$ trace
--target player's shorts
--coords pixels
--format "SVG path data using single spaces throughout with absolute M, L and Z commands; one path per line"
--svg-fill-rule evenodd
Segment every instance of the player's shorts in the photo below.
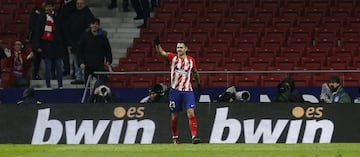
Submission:
M 195 99 L 193 91 L 179 91 L 172 88 L 170 90 L 169 97 L 170 101 L 169 104 L 169 108 L 170 112 L 174 113 L 181 112 L 183 109 L 183 103 L 187 109 L 195 108 L 196 107 L 195 103 Z

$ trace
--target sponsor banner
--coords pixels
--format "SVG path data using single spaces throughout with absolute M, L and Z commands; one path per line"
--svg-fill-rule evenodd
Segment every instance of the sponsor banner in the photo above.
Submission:
M 168 104 L 51 104 L 39 106 L 33 105 L 26 106 L 6 105 L 0 105 L 0 143 L 50 144 L 130 144 L 139 143 L 143 144 L 160 143 L 171 143 L 169 120 Z M 198 118 L 198 133 L 203 143 L 323 143 L 346 142 L 360 142 L 360 127 L 357 123 L 360 119 L 360 106 L 353 104 L 314 104 L 260 103 L 199 103 L 197 107 L 196 114 Z M 179 114 L 179 135 L 182 143 L 190 143 L 191 141 L 186 111 Z

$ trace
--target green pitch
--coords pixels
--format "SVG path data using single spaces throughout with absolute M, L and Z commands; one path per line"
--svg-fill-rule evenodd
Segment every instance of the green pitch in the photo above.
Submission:
M 355 143 L 353 144 L 275 144 L 200 144 L 196 145 L 190 144 L 182 144 L 178 145 L 168 144 L 156 144 L 142 145 L 138 144 L 128 145 L 123 144 L 113 145 L 40 145 L 6 144 L 0 145 L 0 157 L 356 157 L 360 156 L 360 143 Z

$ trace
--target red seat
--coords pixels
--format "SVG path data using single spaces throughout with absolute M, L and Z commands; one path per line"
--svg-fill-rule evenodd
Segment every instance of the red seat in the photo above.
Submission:
M 339 28 L 345 26 L 345 24 L 346 22 L 344 17 L 338 16 L 325 16 L 327 17 L 322 17 L 321 20 L 321 26 L 326 27 L 332 27 Z
M 285 36 L 281 36 L 275 37 L 276 36 L 270 37 L 266 36 L 268 37 L 262 37 L 261 40 L 260 46 L 267 47 L 280 47 L 285 45 Z
M 171 26 L 172 28 L 185 29 L 189 29 L 195 26 L 196 18 L 198 17 L 180 17 L 182 18 L 177 18 L 173 20 L 172 19 Z
M 343 78 L 342 85 L 346 87 L 352 86 L 354 87 L 358 87 L 360 83 L 360 81 L 358 76 L 354 76 L 356 77 L 349 75 L 345 75 Z
M 222 58 L 226 56 L 228 56 L 228 47 L 226 46 L 221 46 L 214 44 L 210 44 L 213 46 L 209 47 L 205 47 L 204 50 L 204 56 L 214 58 Z
M 253 47 L 233 47 L 229 48 L 229 56 L 233 58 L 247 58 L 253 55 L 254 50 Z
M 313 33 L 313 28 L 299 27 L 293 27 L 289 29 L 289 36 L 294 37 L 312 37 Z
M 348 27 L 355 28 L 359 28 L 360 26 L 360 17 L 356 16 L 354 17 L 346 17 L 346 26 Z
M 303 47 L 303 48 L 305 47 L 312 46 L 312 41 L 311 37 L 307 37 L 293 36 L 289 36 L 287 40 L 286 45 L 290 47 Z
M 288 47 L 281 47 L 280 50 L 280 56 L 289 57 L 302 57 L 306 55 L 305 51 L 305 47 L 297 46 L 292 46 Z
M 223 58 L 222 60 L 222 64 L 220 64 L 224 67 L 227 67 L 227 70 L 236 70 L 240 70 L 242 66 L 244 66 L 246 63 L 247 58 L 230 58 L 226 57 L 228 58 Z M 229 68 L 230 66 L 230 69 Z
M 331 6 L 331 2 L 333 1 L 325 0 L 309 0 L 309 6 L 314 6 L 323 7 L 327 7 Z
M 160 2 L 160 7 L 163 8 L 177 8 L 182 6 L 183 4 L 182 2 L 184 1 L 174 0 L 163 0 L 161 1 Z
M 313 28 L 319 26 L 320 22 L 320 17 L 316 17 L 312 16 L 313 17 L 302 16 L 304 17 L 298 17 L 297 19 L 296 26 L 299 27 L 305 28 L 306 27 Z
M 249 74 L 240 74 L 242 75 L 238 75 L 234 76 L 234 85 L 238 87 L 259 87 L 259 80 L 260 78 L 258 74 L 251 75 Z
M 277 87 L 277 86 L 286 76 L 283 74 L 269 74 L 265 75 L 261 75 L 261 86 L 264 87 Z
M 276 17 L 272 18 L 271 26 L 274 27 L 279 28 L 277 29 L 281 28 L 286 28 L 287 29 L 293 27 L 295 24 L 294 17 Z M 285 29 L 281 29 L 283 30 Z
M 110 75 L 107 80 L 106 84 L 110 87 L 129 87 L 129 76 L 125 75 Z
M 251 9 L 255 7 L 256 5 L 256 1 L 252 0 L 235 0 L 234 3 L 233 9 L 234 8 L 249 8 Z
M 184 2 L 184 6 L 187 7 L 192 7 L 201 8 L 206 6 L 206 1 L 202 0 L 187 0 L 185 1 Z
M 227 28 L 221 27 L 219 28 L 218 28 L 214 30 L 214 34 L 215 38 L 218 38 L 219 39 L 233 41 L 231 40 L 235 37 L 236 33 L 237 32 L 233 32 L 235 31 Z
M 129 87 L 134 88 L 147 88 L 153 85 L 155 82 L 154 83 L 155 77 L 152 75 L 132 75 L 132 76 L 129 80 Z
M 246 26 L 251 28 L 252 27 L 265 28 L 269 26 L 270 24 L 270 18 L 268 17 L 249 17 L 247 20 Z
M 303 8 L 303 7 L 307 5 L 307 1 L 305 0 L 285 0 L 284 2 L 284 6 L 291 7 Z
M 127 57 L 125 58 L 119 58 L 119 66 L 118 70 L 121 71 L 137 71 L 139 67 L 143 65 L 142 62 L 143 64 L 143 58 L 134 57 L 136 58 L 131 57 Z
M 322 17 L 327 15 L 328 8 L 326 7 L 310 6 L 306 7 L 304 9 L 304 16 L 311 17 Z
M 282 7 L 280 8 L 279 9 L 279 16 L 282 17 L 289 18 L 293 18 L 298 17 L 302 15 L 302 6 L 301 8 L 297 7 Z
M 140 30 L 140 36 L 141 38 L 150 40 L 154 39 L 154 37 L 158 35 L 158 36 L 162 37 L 163 35 L 164 28 L 160 27 L 151 27 L 153 28 L 148 28 L 144 29 L 146 28 Z
M 274 58 L 272 57 L 250 57 L 249 60 L 249 66 L 261 66 L 266 67 L 275 65 L 274 64 Z
M 360 57 L 353 57 L 352 60 L 352 65 L 355 67 L 360 67 Z
M 314 37 L 319 38 L 324 38 L 328 37 L 333 38 L 338 37 L 339 29 L 338 27 L 318 27 L 314 29 Z
M 196 7 L 185 7 L 187 8 L 183 8 L 179 10 L 178 17 L 182 18 L 191 17 L 197 17 L 195 18 L 202 16 L 203 12 L 203 7 L 200 8 Z
M 318 70 L 323 66 L 325 66 L 325 59 L 327 58 L 320 57 L 322 58 L 318 57 L 317 58 L 311 57 L 302 57 L 301 60 L 301 66 L 306 67 L 306 69 L 311 69 L 316 68 Z
M 334 6 L 345 7 L 351 7 L 356 6 L 356 4 L 357 0 L 334 0 Z
M 335 5 L 335 7 L 330 7 L 329 10 L 329 16 L 335 16 L 340 17 L 344 18 L 342 17 L 347 17 L 352 16 L 352 9 L 353 11 L 352 7 L 354 6 L 343 6 Z
M 240 28 L 244 26 L 245 22 L 244 23 L 244 18 L 228 17 L 224 17 L 220 24 L 221 27 L 224 28 L 231 30 L 233 30 L 235 32 L 239 31 Z
M 340 40 L 340 44 L 341 46 L 352 47 L 359 47 L 360 45 L 360 41 L 358 37 L 341 37 Z
M 357 52 L 356 48 L 349 46 L 345 47 L 343 46 L 341 47 L 334 47 L 332 50 L 332 56 L 335 57 L 341 58 L 344 57 L 352 57 L 357 55 L 358 54 L 354 52 Z
M 189 38 L 191 39 L 206 40 L 212 36 L 212 31 L 209 31 L 209 29 L 203 28 L 199 28 L 195 27 L 197 28 L 191 28 L 189 31 Z
M 228 12 L 228 9 L 226 8 L 222 8 L 220 4 L 219 6 L 208 7 L 204 9 L 204 17 L 213 17 L 211 18 L 221 19 L 227 16 Z M 213 2 L 212 0 L 211 2 Z
M 276 16 L 277 14 L 277 7 L 257 7 L 256 9 L 255 7 L 253 11 L 254 17 L 266 17 L 271 18 Z
M 243 38 L 244 37 L 256 37 L 258 38 L 262 36 L 263 28 L 249 27 L 244 27 L 246 28 L 241 28 L 239 31 L 239 37 Z
M 222 58 L 208 58 L 202 57 L 197 60 L 198 64 L 197 65 L 199 70 L 202 71 L 211 71 L 215 69 L 215 68 L 219 66 L 220 60 Z
M 184 40 L 187 35 L 187 33 L 186 35 L 187 31 L 185 32 L 184 30 L 176 28 L 172 28 L 174 29 L 166 29 L 164 32 L 164 36 L 169 39 L 178 40 Z
M 261 57 L 263 58 L 268 57 L 272 58 L 278 56 L 279 52 L 279 47 L 277 46 L 272 46 L 274 47 L 268 46 L 263 46 L 259 47 L 255 47 L 254 49 L 254 53 L 256 57 Z
M 171 24 L 167 21 L 170 21 L 166 18 L 152 17 L 150 18 L 148 18 L 147 21 L 147 28 L 149 28 L 157 30 L 163 30 L 169 26 L 167 25 Z
M 230 47 L 232 44 L 232 38 L 213 38 L 215 39 L 210 39 L 209 42 L 209 47 L 216 47 L 223 48 L 221 47 L 225 48 Z
M 234 39 L 234 47 L 240 47 L 238 48 L 245 47 L 254 47 L 258 45 L 259 41 L 259 37 L 238 37 Z
M 269 27 L 264 29 L 264 36 L 266 37 L 270 37 L 270 38 L 272 37 L 277 38 L 281 37 L 279 38 L 285 39 L 286 36 L 287 38 L 288 31 L 288 27 L 274 26 L 273 27 Z
M 247 18 L 251 16 L 252 8 L 244 7 L 244 6 L 242 7 L 233 7 L 229 9 L 229 17 L 238 18 Z M 235 1 L 235 5 L 236 3 L 238 1 Z M 253 0 L 249 0 L 251 1 Z
M 359 28 L 349 27 L 342 27 L 341 29 L 340 27 L 339 33 L 339 37 L 349 37 L 358 38 L 360 35 L 360 30 Z
M 216 74 L 218 75 L 213 75 L 209 76 L 209 86 L 212 87 L 228 87 L 233 85 L 233 75 L 229 74 L 231 75 L 223 74 Z
M 275 65 L 278 66 L 285 66 L 292 67 L 300 65 L 300 58 L 299 58 L 295 56 L 291 57 L 276 57 L 275 60 Z
M 345 67 L 342 69 L 346 69 L 346 67 L 351 65 L 351 56 L 349 57 L 327 57 L 327 63 L 328 67 L 331 67 L 335 68 L 340 67 Z
M 151 49 L 147 47 L 131 47 L 127 49 L 127 56 L 131 58 L 135 58 L 136 57 L 140 58 L 144 58 L 152 55 Z
M 151 58 L 144 58 L 144 66 L 139 67 L 139 70 L 146 71 L 162 71 L 168 68 L 168 65 L 165 59 L 157 57 L 153 57 Z
M 219 20 L 215 18 L 211 17 L 204 17 L 199 19 L 198 20 L 196 26 L 200 28 L 206 28 L 208 27 L 213 28 L 217 28 L 220 24 L 219 25 Z
M 308 57 L 319 58 L 326 58 L 327 56 L 331 56 L 332 52 L 331 54 L 332 47 L 309 47 L 307 48 L 306 49 L 306 54 Z
M 291 76 L 294 80 L 296 88 L 297 87 L 311 87 L 312 85 L 312 81 L 313 77 L 311 73 L 310 74 L 308 73 L 297 73 L 299 74 L 294 73 L 292 74 L 291 75 Z
M 282 1 L 280 0 L 259 0 L 259 6 L 262 7 L 267 7 L 278 8 L 282 5 Z
M 314 40 L 314 46 L 321 47 L 335 47 L 339 45 L 338 42 L 338 38 L 336 37 L 315 37 Z
M 215 7 L 223 9 L 227 9 L 231 7 L 232 5 L 232 0 L 210 0 L 212 1 L 208 1 L 208 5 L 211 7 Z
M 170 8 L 162 7 L 160 8 L 155 8 L 154 11 L 154 17 L 170 19 L 171 18 L 176 17 L 177 8 Z

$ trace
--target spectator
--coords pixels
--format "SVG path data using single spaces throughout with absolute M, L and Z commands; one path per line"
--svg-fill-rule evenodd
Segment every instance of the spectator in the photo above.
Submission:
M 94 85 L 94 87 L 92 93 L 90 94 L 89 101 L 87 102 L 92 103 L 108 103 L 115 102 L 113 96 L 112 96 L 110 88 L 104 84 L 105 83 L 101 80 L 97 80 Z
M 34 104 L 36 105 L 40 105 L 43 103 L 40 101 L 35 99 L 35 92 L 34 88 L 27 88 L 23 91 L 22 100 L 18 102 L 17 101 L 17 105 L 30 105 Z
M 104 66 L 105 65 L 109 67 L 111 67 L 110 66 L 112 62 L 112 54 L 111 49 L 108 38 L 107 37 L 107 32 L 103 30 L 103 29 L 99 27 L 100 23 L 100 21 L 98 18 L 94 18 L 90 23 L 90 29 L 88 30 L 81 36 L 78 54 L 78 58 L 81 69 L 85 71 L 85 80 L 88 79 L 89 75 L 96 71 L 105 71 Z M 105 82 L 105 75 L 101 75 L 97 77 Z
M 168 95 L 168 93 L 167 86 L 163 84 L 155 84 L 155 85 L 149 88 L 148 92 L 148 96 L 144 98 L 139 102 L 141 103 L 165 103 L 169 102 Z
M 325 99 L 325 102 L 328 103 L 352 103 L 352 101 L 349 95 L 344 89 L 340 83 L 340 80 L 338 76 L 330 76 L 328 82 L 328 86 L 332 94 L 331 99 Z
M 72 64 L 74 68 L 75 78 L 76 79 L 70 83 L 73 84 L 84 84 L 82 70 L 80 69 L 77 56 L 78 54 L 80 38 L 81 36 L 89 26 L 92 19 L 94 19 L 94 15 L 93 14 L 86 4 L 86 0 L 77 0 L 76 3 L 76 9 L 69 16 L 65 22 L 65 38 L 67 46 L 68 54 L 70 55 L 70 59 Z
M 54 63 L 55 65 L 56 76 L 58 84 L 58 88 L 62 88 L 63 84 L 62 79 L 62 59 L 65 54 L 66 48 L 65 50 L 64 44 L 62 22 L 62 20 L 57 11 L 54 10 L 54 2 L 50 0 L 46 0 L 45 3 L 45 13 L 40 16 L 36 26 L 36 31 L 34 37 L 33 43 L 32 45 L 34 50 L 42 55 L 44 59 L 45 63 L 45 79 L 46 85 L 49 89 L 51 87 L 50 83 L 51 79 L 51 67 Z
M 295 83 L 292 77 L 287 77 L 284 79 L 278 84 L 277 89 L 277 94 L 275 100 L 275 102 L 304 102 L 303 97 L 302 99 L 302 94 L 295 90 Z
M 30 83 L 29 69 L 31 66 L 31 60 L 34 56 L 32 50 L 31 52 L 27 52 L 24 50 L 24 46 L 22 42 L 20 41 L 15 41 L 14 43 L 14 47 L 9 61 L 9 65 L 11 65 L 12 73 L 11 77 L 14 82 L 9 82 L 11 83 L 13 87 L 19 88 L 24 87 L 28 87 Z
M 36 25 L 40 16 L 40 15 L 44 13 L 44 0 L 34 0 L 34 4 L 35 6 L 32 10 L 30 14 L 29 23 L 29 29 L 28 38 L 27 40 L 31 43 L 33 43 L 33 39 L 35 34 L 36 29 Z M 42 57 L 35 49 L 31 50 L 36 53 L 34 53 L 33 66 L 32 79 L 39 80 L 41 80 L 41 78 L 39 75 L 39 71 L 42 58 Z
M 60 7 L 60 13 L 63 20 L 64 18 L 63 26 L 64 24 L 65 30 L 64 29 L 65 37 L 65 41 L 66 39 L 66 28 L 68 25 L 66 24 L 68 24 L 66 20 L 68 20 L 69 19 L 71 14 L 76 11 L 76 0 L 64 0 L 64 4 L 63 2 Z M 63 66 L 64 70 L 63 72 L 63 76 L 67 76 L 71 74 L 70 71 L 71 71 L 70 62 L 70 54 L 66 52 L 63 58 Z M 76 74 L 72 75 L 73 76 Z M 66 40 L 65 42 L 67 42 Z
M 0 39 L 0 62 L 2 59 L 9 58 L 11 55 L 11 53 L 9 49 L 7 48 L 3 48 L 2 42 Z M 2 68 L 0 63 L 0 70 L 1 68 L 0 73 L 0 82 L 1 84 L 2 74 Z
M 129 0 L 123 0 L 122 5 L 124 13 L 125 12 L 129 12 L 131 10 L 128 8 L 129 4 Z M 117 8 L 117 0 L 110 0 L 110 6 L 109 4 L 108 9 L 112 9 Z
M 137 15 L 134 19 L 134 20 L 143 19 L 143 21 L 144 21 L 142 25 L 138 26 L 138 28 L 146 28 L 147 24 L 147 18 L 151 17 L 150 16 L 150 8 L 149 4 L 150 5 L 148 0 L 131 0 L 133 6 Z

